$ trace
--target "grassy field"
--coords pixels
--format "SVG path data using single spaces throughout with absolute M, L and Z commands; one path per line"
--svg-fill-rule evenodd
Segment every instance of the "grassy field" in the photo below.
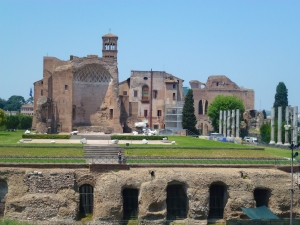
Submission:
M 132 157 L 171 157 L 194 158 L 276 158 L 291 157 L 291 151 L 286 149 L 270 148 L 268 147 L 263 150 L 249 150 L 249 147 L 257 148 L 257 146 L 242 145 L 229 143 L 205 140 L 197 138 L 181 136 L 169 136 L 169 141 L 175 141 L 176 145 L 143 145 L 145 144 L 136 145 L 130 144 L 130 146 L 124 149 L 125 156 Z M 0 156 L 31 157 L 84 157 L 82 145 L 78 144 L 56 144 L 54 145 L 50 143 L 44 144 L 38 144 L 18 143 L 24 131 L 8 132 L 4 131 L 0 131 Z M 131 148 L 132 146 L 141 147 L 141 148 L 136 149 Z M 180 149 L 181 146 L 185 149 Z

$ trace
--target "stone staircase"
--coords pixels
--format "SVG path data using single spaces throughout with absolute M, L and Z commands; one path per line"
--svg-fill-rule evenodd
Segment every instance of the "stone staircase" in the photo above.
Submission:
M 118 152 L 121 151 L 122 155 L 122 160 L 124 157 L 124 148 L 117 145 L 90 145 L 86 144 L 88 145 L 84 145 L 84 156 L 90 161 L 93 163 L 99 163 L 99 164 L 103 163 L 107 164 L 108 163 L 114 163 L 112 164 L 118 163 Z

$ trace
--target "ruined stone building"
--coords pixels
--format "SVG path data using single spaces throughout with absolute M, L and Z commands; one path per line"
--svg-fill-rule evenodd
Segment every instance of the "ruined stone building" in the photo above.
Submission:
M 196 128 L 199 129 L 202 134 L 206 135 L 213 131 L 213 128 L 209 119 L 207 115 L 207 110 L 209 105 L 214 99 L 218 95 L 233 95 L 238 97 L 243 100 L 244 106 L 245 106 L 245 110 L 249 110 L 254 109 L 254 90 L 240 87 L 228 78 L 228 77 L 221 75 L 216 76 L 209 76 L 205 84 L 201 82 L 196 80 L 191 80 L 190 84 L 193 91 L 195 112 L 196 117 L 198 122 L 197 123 Z
M 119 93 L 121 100 L 121 124 L 122 122 L 124 132 L 131 132 L 135 127 L 135 122 L 147 122 L 148 127 L 154 129 L 162 129 L 166 128 L 181 129 L 181 114 L 183 103 L 183 95 L 182 88 L 183 80 L 163 71 L 131 71 L 131 74 L 129 78 L 119 84 Z
M 69 132 L 73 130 L 84 131 L 95 131 L 109 133 L 122 131 L 120 124 L 120 103 L 118 95 L 118 74 L 117 59 L 118 47 L 117 42 L 119 38 L 115 35 L 110 33 L 102 36 L 102 58 L 95 55 L 90 55 L 81 58 L 71 55 L 69 60 L 65 61 L 52 57 L 44 57 L 43 64 L 43 78 L 34 83 L 34 112 L 33 127 L 38 132 Z

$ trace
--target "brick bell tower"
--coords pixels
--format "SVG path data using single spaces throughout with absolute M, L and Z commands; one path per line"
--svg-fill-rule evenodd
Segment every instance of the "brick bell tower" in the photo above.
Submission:
M 115 35 L 111 33 L 105 34 L 107 35 L 102 36 L 103 43 L 102 48 L 102 57 L 105 58 L 111 58 L 117 61 L 117 52 L 118 54 L 117 46 L 118 36 Z

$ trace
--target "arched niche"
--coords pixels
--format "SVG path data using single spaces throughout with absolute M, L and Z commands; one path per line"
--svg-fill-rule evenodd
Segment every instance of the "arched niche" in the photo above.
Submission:
M 0 180 L 0 217 L 4 216 L 5 206 L 5 197 L 8 192 L 8 187 L 6 182 L 2 180 Z
M 138 217 L 138 200 L 139 190 L 135 188 L 125 188 L 122 190 L 123 204 L 123 219 L 127 220 Z
M 171 220 L 182 219 L 187 218 L 188 208 L 188 200 L 186 192 L 186 187 L 184 184 L 180 183 L 172 183 L 167 185 L 167 197 L 166 201 L 167 207 L 167 220 Z
M 264 206 L 268 207 L 269 199 L 271 195 L 271 193 L 270 189 L 264 188 L 256 188 L 253 193 L 255 202 L 256 202 L 256 207 L 259 207 L 264 205 Z
M 212 183 L 209 189 L 209 213 L 208 218 L 211 219 L 223 219 L 224 209 L 227 202 L 227 189 L 225 184 L 221 182 L 215 182 L 217 183 Z
M 79 211 L 80 217 L 85 217 L 89 214 L 91 214 L 93 213 L 94 199 L 94 188 L 92 185 L 88 184 L 82 184 L 79 188 L 80 200 L 79 207 Z

